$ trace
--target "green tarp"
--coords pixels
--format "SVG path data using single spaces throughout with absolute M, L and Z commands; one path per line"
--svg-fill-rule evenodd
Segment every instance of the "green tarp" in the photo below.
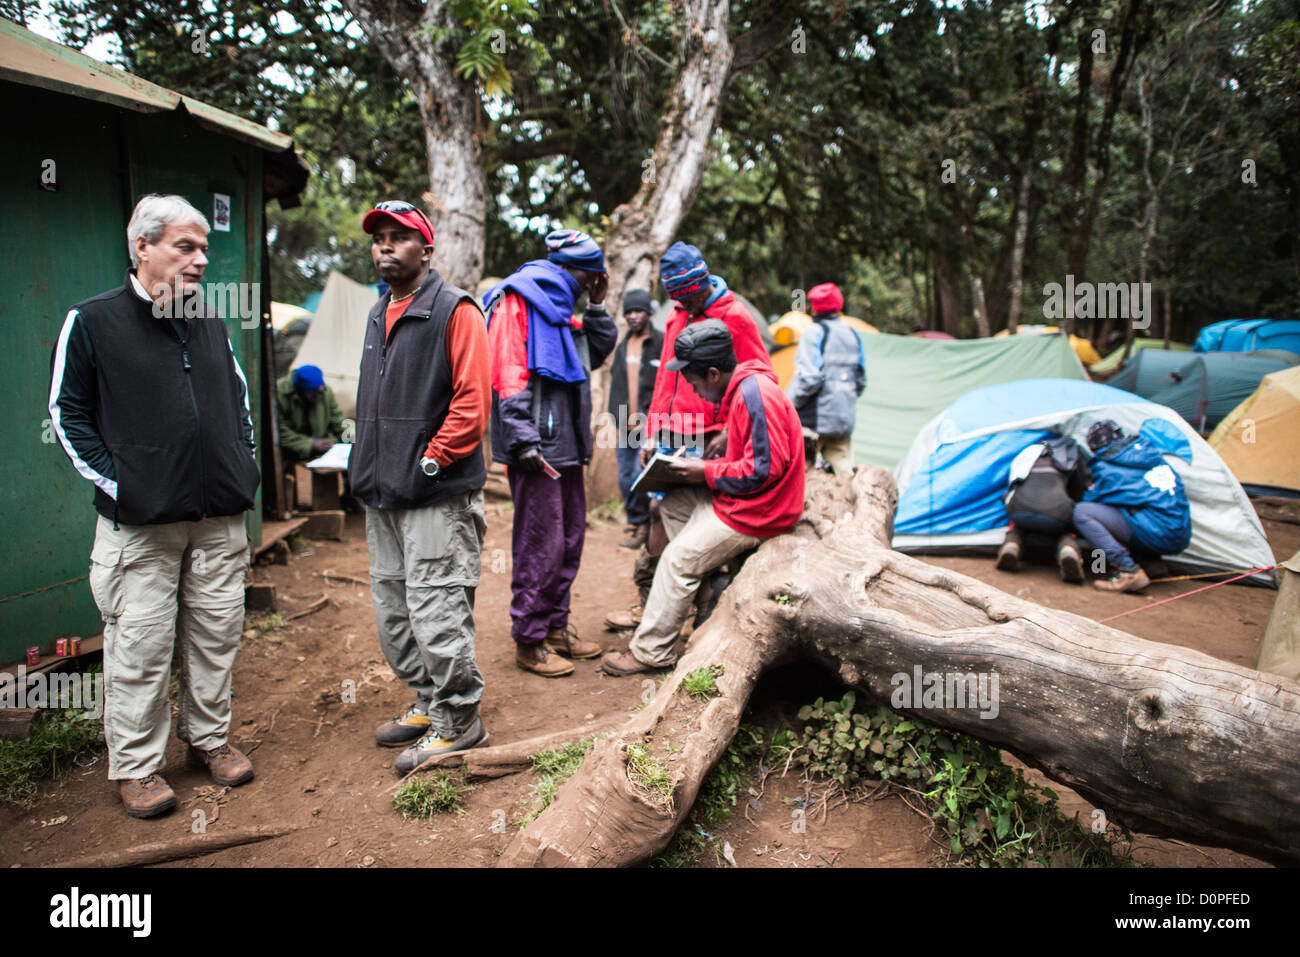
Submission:
M 867 388 L 858 401 L 853 443 L 855 462 L 892 468 L 900 461 L 923 426 L 965 393 L 983 386 L 1015 380 L 1038 378 L 1086 379 L 1083 369 L 1065 335 L 1055 334 L 964 340 L 923 339 L 883 334 L 861 334 L 867 369 Z

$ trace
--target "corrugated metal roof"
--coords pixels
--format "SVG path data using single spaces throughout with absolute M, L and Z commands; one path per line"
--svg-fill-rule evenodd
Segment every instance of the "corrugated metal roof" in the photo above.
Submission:
M 99 101 L 142 112 L 173 111 L 183 106 L 200 125 L 255 144 L 269 151 L 280 152 L 293 148 L 291 137 L 270 130 L 258 124 L 107 65 L 67 47 L 44 38 L 4 18 L 0 18 L 0 79 Z

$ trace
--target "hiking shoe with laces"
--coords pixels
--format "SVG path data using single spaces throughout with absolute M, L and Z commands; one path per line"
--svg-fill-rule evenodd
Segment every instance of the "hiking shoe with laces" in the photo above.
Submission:
M 152 774 L 138 779 L 119 780 L 119 794 L 128 815 L 137 818 L 149 818 L 161 815 L 174 809 L 177 803 L 176 794 L 158 774 Z
M 642 673 L 652 673 L 670 669 L 674 665 L 652 665 L 642 662 L 629 651 L 620 653 L 612 652 L 605 654 L 602 659 L 601 668 L 607 674 L 617 677 L 629 676 Z
M 648 543 L 649 530 L 648 523 L 644 523 L 639 525 L 629 526 L 627 533 L 628 537 L 619 543 L 620 547 L 632 549 L 639 549 Z
M 571 625 L 562 629 L 558 628 L 552 629 L 547 633 L 546 642 L 549 649 L 562 657 L 576 659 L 586 659 L 598 657 L 602 652 L 601 646 L 594 642 L 581 640 Z
M 205 751 L 192 746 L 187 746 L 187 765 L 197 768 L 206 768 L 215 783 L 222 786 L 239 786 L 254 778 L 254 771 L 251 762 L 246 756 L 228 744 L 224 744 L 213 749 Z
M 1150 584 L 1150 579 L 1144 570 L 1138 565 L 1132 568 L 1119 570 L 1110 579 L 1098 579 L 1093 582 L 1094 587 L 1103 591 L 1122 592 L 1136 592 L 1140 591 Z
M 1082 556 L 1076 540 L 1073 535 L 1067 533 L 1058 538 L 1057 547 L 1057 561 L 1059 573 L 1062 580 L 1069 583 L 1082 583 L 1084 579 Z
M 605 629 L 611 631 L 624 631 L 630 629 L 635 629 L 641 620 L 644 608 L 644 602 L 637 602 L 629 611 L 619 612 L 613 612 L 606 616 L 604 623 Z
M 431 731 L 399 755 L 395 763 L 397 773 L 408 774 L 436 756 L 470 749 L 486 743 L 489 737 L 479 716 L 475 715 L 467 729 L 455 737 L 447 737 L 435 731 Z
M 575 670 L 573 664 L 563 659 L 558 655 L 551 653 L 547 641 L 543 641 L 529 644 L 516 643 L 516 663 L 519 668 L 546 677 L 560 677 L 572 674 Z
M 382 747 L 398 747 L 406 745 L 428 733 L 430 729 L 430 720 L 422 707 L 413 704 L 404 714 L 381 724 L 375 730 L 376 742 Z
M 1009 529 L 997 555 L 996 566 L 999 570 L 1013 572 L 1019 570 L 1019 562 L 1023 541 L 1021 534 L 1016 529 Z

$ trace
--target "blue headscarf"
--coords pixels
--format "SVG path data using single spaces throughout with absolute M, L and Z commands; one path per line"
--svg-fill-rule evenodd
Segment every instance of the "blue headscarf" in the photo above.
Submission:
M 575 344 L 571 325 L 572 311 L 579 292 L 578 282 L 555 262 L 543 259 L 527 262 L 513 274 L 492 288 L 483 298 L 485 308 L 506 291 L 514 291 L 526 301 L 528 312 L 527 354 L 528 370 L 567 383 L 583 382 L 588 378 Z

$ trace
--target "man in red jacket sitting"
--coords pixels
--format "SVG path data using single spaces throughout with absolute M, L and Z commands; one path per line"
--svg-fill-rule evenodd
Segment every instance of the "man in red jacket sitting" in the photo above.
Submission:
M 626 653 L 606 653 L 601 666 L 607 674 L 622 676 L 669 668 L 676 662 L 675 643 L 703 576 L 722 563 L 772 537 L 792 530 L 804 507 L 804 462 L 802 428 L 796 410 L 783 392 L 769 363 L 755 360 L 737 364 L 731 333 L 724 321 L 710 319 L 688 325 L 676 339 L 667 369 L 680 372 L 703 401 L 722 407 L 728 427 L 725 455 L 717 459 L 680 459 L 671 466 L 684 485 L 664 495 L 660 512 L 670 540 L 659 561 L 644 612 Z

